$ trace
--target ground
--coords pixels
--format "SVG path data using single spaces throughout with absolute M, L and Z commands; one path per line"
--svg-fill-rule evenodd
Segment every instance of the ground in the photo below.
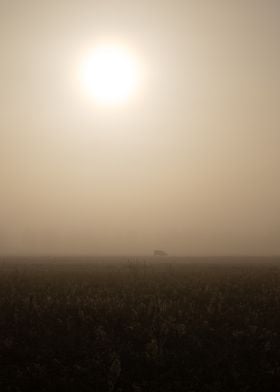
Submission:
M 3 260 L 0 267 L 0 391 L 5 392 L 55 391 L 128 392 L 165 392 L 278 391 L 280 375 L 280 263 L 276 260 L 188 260 L 163 260 L 133 259 L 83 260 Z

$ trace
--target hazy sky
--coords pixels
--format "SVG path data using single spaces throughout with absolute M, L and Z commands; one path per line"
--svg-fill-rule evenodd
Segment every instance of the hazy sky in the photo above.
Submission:
M 119 1 L 53 0 L 0 0 L 0 108 L 0 253 L 147 254 L 159 247 L 172 254 L 280 254 L 280 116 L 279 112 L 280 92 L 280 2 L 276 0 L 168 0 Z M 130 47 L 146 69 L 146 77 L 135 97 L 125 104 L 115 107 L 98 107 L 82 89 L 77 78 L 77 70 L 85 53 L 104 37 L 122 42 Z

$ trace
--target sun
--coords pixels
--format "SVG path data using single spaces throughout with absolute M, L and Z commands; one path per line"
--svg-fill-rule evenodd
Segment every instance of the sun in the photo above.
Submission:
M 135 58 L 127 49 L 116 45 L 102 45 L 97 47 L 87 57 L 82 65 L 81 74 L 82 83 L 85 88 L 98 104 L 117 104 L 128 100 L 135 92 L 139 83 L 140 76 L 139 71 L 139 67 Z

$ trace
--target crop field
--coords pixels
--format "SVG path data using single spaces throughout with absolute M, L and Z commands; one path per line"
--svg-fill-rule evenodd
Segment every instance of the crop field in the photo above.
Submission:
M 175 392 L 278 391 L 280 383 L 280 265 L 277 260 L 256 262 L 247 261 L 183 262 L 162 259 L 154 261 L 141 259 L 135 261 L 125 259 L 92 261 L 72 259 L 54 262 L 27 260 L 2 261 L 0 267 L 0 392 L 22 392 L 41 391 L 96 392 Z

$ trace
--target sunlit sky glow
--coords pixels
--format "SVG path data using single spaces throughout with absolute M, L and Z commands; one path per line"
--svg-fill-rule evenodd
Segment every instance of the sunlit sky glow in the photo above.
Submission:
M 73 0 L 13 0 L 0 3 L 0 103 L 1 107 L 0 126 L 0 253 L 97 254 L 149 254 L 154 249 L 161 248 L 172 254 L 280 254 L 280 191 L 279 178 L 280 156 L 280 121 L 279 117 L 280 87 L 280 2 L 276 0 L 214 1 L 116 0 L 103 1 Z
M 140 78 L 139 71 L 139 67 L 135 60 L 129 52 L 120 46 L 106 43 L 93 49 L 92 53 L 87 56 L 81 65 L 80 74 L 81 82 L 90 95 L 94 98 L 97 103 L 106 104 L 116 104 L 128 100 L 135 91 Z

